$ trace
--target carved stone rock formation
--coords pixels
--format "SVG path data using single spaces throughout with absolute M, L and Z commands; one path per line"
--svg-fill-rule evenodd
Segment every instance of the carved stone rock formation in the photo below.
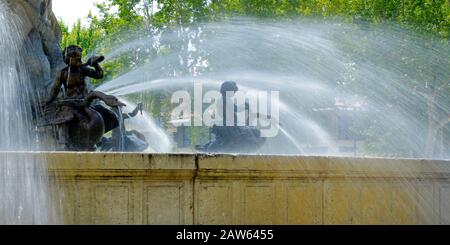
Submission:
M 41 96 L 46 96 L 49 88 L 53 82 L 54 74 L 64 65 L 59 44 L 62 34 L 57 19 L 52 11 L 52 0 L 0 0 L 5 2 L 9 7 L 13 14 L 18 16 L 22 22 L 20 33 L 23 38 L 21 45 L 24 47 L 24 51 L 27 56 L 26 63 L 28 70 L 35 87 L 40 93 Z

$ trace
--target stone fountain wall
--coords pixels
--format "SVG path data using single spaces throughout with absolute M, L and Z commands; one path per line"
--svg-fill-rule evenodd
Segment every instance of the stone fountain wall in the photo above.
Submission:
M 289 156 L 169 155 L 81 153 L 0 153 L 0 157 L 22 159 L 26 158 L 47 169 L 50 174 L 50 193 L 53 203 L 62 205 L 57 209 L 63 224 L 450 224 L 450 162 L 425 160 L 315 157 Z
M 57 20 L 52 11 L 52 0 L 0 0 L 6 2 L 9 6 L 14 15 L 18 15 L 22 21 L 23 30 L 19 30 L 23 38 L 21 45 L 23 46 L 24 54 L 27 57 L 26 64 L 34 84 L 42 96 L 46 96 L 47 91 L 53 82 L 57 70 L 63 66 L 63 62 L 59 43 L 62 34 Z
M 450 162 L 400 159 L 370 159 L 279 156 L 220 156 L 66 153 L 16 153 L 0 152 L 0 159 L 24 159 L 48 170 L 51 186 L 49 193 L 61 218 L 63 224 L 450 224 Z M 55 72 L 63 65 L 59 43 L 61 33 L 56 19 L 51 10 L 51 0 L 0 0 L 6 2 L 23 21 L 22 44 L 30 54 L 26 62 L 36 86 L 44 91 L 51 85 Z

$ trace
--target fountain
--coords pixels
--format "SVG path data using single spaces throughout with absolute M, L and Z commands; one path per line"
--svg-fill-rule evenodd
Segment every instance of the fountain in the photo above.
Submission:
M 35 27 L 31 21 L 36 17 L 31 3 L 20 3 L 16 1 L 0 1 L 0 47 L 3 51 L 0 60 L 0 102 L 2 106 L 0 110 L 0 151 L 30 151 L 37 150 L 37 144 L 39 140 L 34 132 L 33 118 L 37 112 L 32 110 L 33 106 L 37 101 L 43 85 L 50 79 L 53 64 L 49 60 L 51 49 L 42 39 L 46 37 L 41 32 L 47 31 L 48 26 Z M 45 160 L 30 157 L 25 154 L 11 154 L 5 153 L 0 159 L 0 224 L 49 224 L 58 222 L 57 215 L 48 193 L 48 179 L 45 173 Z M 47 56 L 44 52 L 43 47 L 49 47 Z M 48 36 L 47 41 L 57 39 L 54 37 Z
M 448 143 L 436 139 L 445 134 L 450 112 L 446 98 L 448 94 L 448 59 L 443 55 L 449 52 L 449 44 L 414 35 L 392 24 L 375 27 L 303 19 L 292 21 L 262 21 L 246 18 L 233 18 L 221 23 L 207 23 L 175 29 L 163 30 L 155 37 L 140 36 L 134 33 L 129 36 L 138 37 L 130 41 L 118 43 L 107 56 L 111 62 L 131 53 L 136 57 L 134 68 L 101 85 L 98 89 L 121 97 L 140 98 L 158 96 L 169 102 L 173 93 L 180 90 L 193 91 L 196 83 L 202 83 L 204 94 L 209 90 L 219 91 L 220 84 L 224 81 L 236 81 L 244 92 L 280 91 L 280 131 L 278 136 L 268 139 L 266 143 L 257 153 L 268 154 L 334 155 L 351 156 L 386 156 L 416 158 L 449 158 L 448 152 L 444 149 Z M 435 100 L 430 102 L 424 93 L 435 93 Z M 176 105 L 168 105 L 164 111 L 172 111 Z M 432 103 L 432 111 L 425 109 L 428 102 Z M 164 119 L 170 125 L 171 119 L 166 115 Z M 428 145 L 436 145 L 432 149 L 424 150 Z M 432 86 L 440 89 L 432 92 Z M 414 67 L 420 67 L 420 73 Z
M 59 35 L 47 1 L 18 1 L 0 0 L 0 45 L 4 52 L 0 59 L 0 138 L 0 198 L 0 224 L 343 224 L 449 224 L 450 218 L 449 197 L 450 167 L 443 137 L 449 112 L 448 103 L 441 103 L 448 91 L 448 43 L 441 43 L 411 34 L 392 25 L 373 27 L 303 19 L 292 21 L 262 21 L 245 18 L 234 18 L 215 23 L 207 23 L 174 29 L 162 29 L 153 36 L 129 35 L 137 38 L 108 49 L 100 44 L 94 53 L 105 53 L 108 63 L 132 52 L 136 58 L 133 68 L 99 86 L 94 90 L 117 96 L 127 107 L 120 117 L 142 100 L 147 111 L 159 107 L 158 112 L 139 115 L 126 121 L 126 127 L 120 127 L 122 136 L 126 130 L 137 130 L 148 139 L 149 147 L 143 153 L 41 152 L 52 149 L 36 128 L 34 121 L 39 112 L 34 105 L 48 97 L 50 86 L 63 61 L 57 42 Z M 177 147 L 169 136 L 180 122 L 198 122 L 201 112 L 174 119 L 169 114 L 177 105 L 169 103 L 173 94 L 180 91 L 194 94 L 199 86 L 201 100 L 208 91 L 218 91 L 223 81 L 236 81 L 241 91 L 251 93 L 279 91 L 279 120 L 272 121 L 273 109 L 260 114 L 279 126 L 277 136 L 267 138 L 262 146 L 250 154 L 241 154 L 240 149 L 198 154 L 194 150 L 194 141 L 190 147 Z M 208 127 L 198 127 L 199 134 L 208 135 Z

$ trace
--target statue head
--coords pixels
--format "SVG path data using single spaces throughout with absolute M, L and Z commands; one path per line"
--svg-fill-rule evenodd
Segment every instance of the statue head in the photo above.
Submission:
M 220 90 L 221 94 L 225 95 L 227 92 L 231 92 L 235 93 L 235 92 L 239 91 L 238 87 L 236 83 L 237 82 L 231 81 L 226 81 L 221 85 L 221 89 Z
M 81 47 L 75 45 L 71 45 L 67 47 L 66 47 L 63 52 L 64 60 L 65 63 L 70 66 L 75 66 L 77 67 L 82 66 L 82 53 L 83 51 Z

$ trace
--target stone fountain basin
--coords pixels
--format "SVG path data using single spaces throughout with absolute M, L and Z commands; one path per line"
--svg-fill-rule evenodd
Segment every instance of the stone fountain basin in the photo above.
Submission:
M 0 158 L 11 157 L 26 159 L 43 168 L 49 177 L 51 199 L 59 206 L 58 211 L 62 223 L 67 224 L 450 224 L 450 161 L 402 159 L 288 156 L 164 154 L 138 154 L 43 152 L 2 152 Z

